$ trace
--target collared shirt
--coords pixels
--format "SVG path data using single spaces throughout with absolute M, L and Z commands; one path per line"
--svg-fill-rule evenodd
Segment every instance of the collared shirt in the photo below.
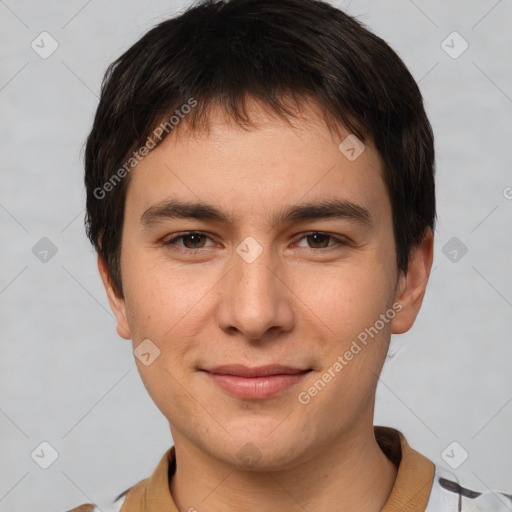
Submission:
M 392 428 L 375 426 L 375 437 L 381 449 L 397 468 L 397 476 L 389 497 L 381 512 L 510 512 L 512 508 L 512 495 L 487 490 L 481 492 L 470 490 L 460 485 L 455 476 L 447 470 L 437 467 L 428 459 L 410 447 L 405 438 L 400 432 Z M 175 446 L 171 446 L 165 453 L 151 476 L 131 487 L 116 498 L 109 508 L 101 507 L 102 512 L 179 512 L 170 492 L 169 483 L 176 470 Z M 67 512 L 100 512 L 99 508 L 92 504 L 84 504 Z

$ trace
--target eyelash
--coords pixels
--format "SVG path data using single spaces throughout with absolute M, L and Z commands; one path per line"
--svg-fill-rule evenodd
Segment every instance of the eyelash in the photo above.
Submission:
M 193 249 L 176 245 L 176 242 L 192 235 L 198 235 L 210 238 L 208 234 L 200 231 L 187 231 L 189 232 L 184 232 L 176 236 L 169 240 L 163 240 L 162 245 L 173 250 L 189 253 L 200 251 L 202 249 L 207 249 L 211 247 L 204 247 Z M 307 233 L 306 233 L 300 238 L 299 242 L 308 237 L 315 235 L 320 235 L 336 241 L 338 246 L 345 246 L 349 243 L 346 239 L 334 236 L 328 233 L 317 231 L 312 231 Z M 308 247 L 307 249 L 314 251 L 327 251 L 337 244 L 333 244 L 323 248 L 312 248 Z

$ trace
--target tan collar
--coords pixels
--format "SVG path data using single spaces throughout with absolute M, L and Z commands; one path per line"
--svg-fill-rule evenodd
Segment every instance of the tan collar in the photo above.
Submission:
M 389 497 L 382 512 L 424 512 L 429 498 L 434 476 L 434 466 L 432 462 L 409 446 L 403 435 L 393 428 L 375 426 L 374 430 L 376 438 L 379 445 L 388 458 L 398 466 L 397 477 Z M 179 512 L 171 496 L 169 488 L 169 477 L 175 472 L 175 449 L 173 445 L 164 455 L 150 478 L 143 480 L 130 489 L 120 512 Z
M 405 438 L 400 432 L 392 428 L 376 426 L 374 430 L 377 441 L 383 451 L 398 467 L 397 477 L 389 497 L 381 512 L 424 512 L 427 506 L 433 482 L 435 468 L 433 463 L 424 456 L 410 447 Z

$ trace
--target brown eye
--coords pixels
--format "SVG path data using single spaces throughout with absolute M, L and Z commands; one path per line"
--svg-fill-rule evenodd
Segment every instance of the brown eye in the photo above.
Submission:
M 180 237 L 183 241 L 185 247 L 193 249 L 197 248 L 201 248 L 204 247 L 206 236 L 202 234 L 198 233 L 191 233 L 193 234 L 184 235 Z M 190 246 L 185 242 L 189 241 L 190 242 Z
M 329 241 L 332 237 L 328 235 L 320 233 L 314 233 L 316 234 L 311 234 L 306 236 L 306 237 L 310 243 L 310 247 L 313 248 L 324 248 L 328 246 L 329 246 Z
M 307 248 L 312 249 L 318 249 L 318 250 L 334 248 L 337 246 L 340 247 L 348 244 L 349 242 L 344 237 L 340 236 L 335 236 L 328 233 L 318 232 L 311 232 L 303 235 L 299 242 L 298 246 Z M 307 245 L 300 245 L 304 240 Z
M 175 246 L 174 249 L 190 250 L 201 249 L 206 247 L 206 240 L 209 238 L 206 234 L 198 232 L 189 232 L 187 233 L 183 233 L 173 238 L 163 242 L 163 245 L 170 247 Z M 183 242 L 180 244 L 179 242 Z

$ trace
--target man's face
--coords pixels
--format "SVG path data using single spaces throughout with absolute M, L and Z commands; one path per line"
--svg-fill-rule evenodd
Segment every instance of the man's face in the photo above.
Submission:
M 169 421 L 174 442 L 187 442 L 219 460 L 244 467 L 244 454 L 257 460 L 263 469 L 292 467 L 344 438 L 355 436 L 372 422 L 375 389 L 393 327 L 398 279 L 390 202 L 383 177 L 381 160 L 371 144 L 352 162 L 337 148 L 342 139 L 337 139 L 310 109 L 307 119 L 293 120 L 295 127 L 267 114 L 252 102 L 250 112 L 258 126 L 245 131 L 213 110 L 209 134 L 181 132 L 171 135 L 133 170 L 126 200 L 121 259 L 124 299 L 119 299 L 118 330 L 136 346 L 149 339 L 161 352 L 149 366 L 136 359 L 142 379 L 152 399 Z M 277 364 L 309 372 L 293 377 L 259 379 L 216 377 L 207 371 L 219 366 L 236 364 L 251 368 Z M 172 217 L 162 207 L 171 200 L 211 205 L 230 219 Z M 342 205 L 337 216 L 313 218 L 306 216 L 277 220 L 291 208 L 337 201 Z

